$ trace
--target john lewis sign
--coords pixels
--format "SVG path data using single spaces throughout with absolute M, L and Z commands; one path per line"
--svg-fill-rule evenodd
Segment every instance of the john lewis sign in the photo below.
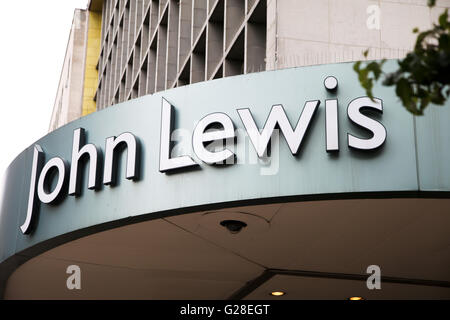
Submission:
M 240 156 L 227 146 L 238 143 L 235 131 L 239 125 L 245 132 L 259 158 L 266 157 L 270 141 L 277 129 L 283 137 L 293 157 L 300 152 L 304 138 L 310 130 L 314 130 L 312 123 L 316 114 L 322 103 L 324 104 L 324 125 L 325 131 L 324 152 L 337 153 L 341 150 L 339 135 L 345 135 L 347 139 L 346 147 L 366 152 L 377 149 L 386 142 L 387 132 L 381 121 L 373 118 L 363 110 L 383 114 L 383 101 L 378 98 L 358 97 L 353 99 L 346 105 L 341 105 L 336 97 L 338 82 L 337 77 L 329 76 L 324 79 L 323 91 L 328 93 L 327 99 L 320 97 L 314 100 L 298 101 L 296 125 L 292 126 L 281 100 L 271 106 L 264 124 L 255 120 L 250 107 L 239 106 L 235 111 L 241 121 L 237 124 L 226 112 L 216 112 L 208 114 L 196 121 L 191 138 L 193 154 L 172 156 L 172 134 L 175 129 L 174 123 L 177 118 L 176 109 L 165 97 L 161 97 L 161 112 L 159 146 L 159 173 L 181 174 L 186 168 L 199 166 L 203 164 L 210 165 L 230 164 L 230 160 Z M 76 128 L 73 132 L 70 162 L 59 155 L 48 159 L 42 147 L 38 144 L 34 145 L 32 158 L 26 219 L 20 227 L 23 234 L 30 234 L 34 228 L 38 210 L 41 205 L 58 205 L 67 195 L 77 197 L 82 195 L 82 182 L 83 170 L 87 170 L 87 188 L 91 190 L 100 190 L 102 185 L 113 187 L 117 184 L 119 158 L 125 157 L 126 161 L 125 178 L 134 181 L 141 180 L 142 149 L 146 141 L 130 131 L 105 138 L 104 147 L 87 142 L 85 128 Z M 363 136 L 358 136 L 351 132 L 341 132 L 339 125 L 340 121 L 347 121 L 364 129 L 368 133 Z M 221 150 L 209 146 L 218 141 L 228 141 Z M 339 108 L 346 108 L 347 119 L 339 119 Z
M 24 257 L 32 257 L 63 243 L 118 226 L 186 213 L 203 212 L 241 206 L 296 201 L 370 197 L 426 196 L 430 192 L 447 198 L 450 190 L 450 152 L 448 146 L 450 139 L 450 108 L 429 108 L 425 117 L 414 117 L 403 108 L 392 88 L 375 85 L 374 91 L 380 100 L 366 99 L 351 64 L 334 64 L 257 73 L 194 84 L 146 96 L 119 104 L 74 121 L 44 136 L 18 155 L 5 172 L 0 197 L 0 274 Z M 386 68 L 395 68 L 396 61 L 386 63 Z

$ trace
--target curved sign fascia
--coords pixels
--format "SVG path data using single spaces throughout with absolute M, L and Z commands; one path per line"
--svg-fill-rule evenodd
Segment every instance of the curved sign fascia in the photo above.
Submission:
M 433 190 L 446 198 L 450 189 L 450 157 L 448 149 L 450 112 L 448 106 L 439 110 L 433 106 L 425 117 L 416 119 L 402 107 L 392 88 L 377 86 L 375 100 L 365 97 L 351 64 L 335 64 L 258 73 L 216 80 L 178 88 L 129 101 L 92 114 L 70 123 L 45 136 L 20 154 L 6 171 L 0 205 L 0 261 L 4 267 L 8 259 L 19 253 L 28 256 L 83 235 L 132 222 L 193 211 L 199 208 L 224 207 L 238 204 L 306 199 L 315 199 L 413 193 Z M 331 75 L 334 81 L 323 81 Z M 387 67 L 395 66 L 393 60 Z

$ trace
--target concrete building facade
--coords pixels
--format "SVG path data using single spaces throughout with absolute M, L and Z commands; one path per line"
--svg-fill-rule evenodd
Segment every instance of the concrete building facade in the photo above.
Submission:
M 404 57 L 414 46 L 416 35 L 412 31 L 416 27 L 423 31 L 431 28 L 433 22 L 437 23 L 438 16 L 450 5 L 448 0 L 438 1 L 436 6 L 431 9 L 427 6 L 427 0 L 270 0 L 268 4 L 267 11 L 269 24 L 268 29 L 267 45 L 268 69 L 276 69 L 321 64 L 346 62 L 370 59 L 396 59 Z M 366 49 L 370 49 L 367 58 L 362 54 Z
M 83 81 L 83 88 L 72 88 L 70 102 L 61 98 L 67 71 L 63 71 L 50 127 L 50 131 L 78 117 L 109 106 L 145 95 L 188 84 L 230 76 L 261 71 L 320 64 L 345 62 L 369 59 L 395 59 L 404 57 L 414 44 L 415 36 L 412 31 L 416 26 L 421 30 L 429 29 L 443 10 L 450 6 L 450 0 L 439 0 L 435 8 L 429 9 L 425 0 L 180 0 L 91 0 L 87 12 L 77 10 L 74 21 L 81 15 L 86 15 L 83 30 L 70 32 L 80 38 L 73 49 L 69 41 L 65 66 L 71 61 L 70 55 L 79 55 L 80 64 L 73 66 L 79 80 Z M 370 53 L 365 58 L 363 52 L 368 49 Z M 88 69 L 81 66 L 87 60 Z
M 77 9 L 75 11 L 63 66 L 50 124 L 49 131 L 52 131 L 65 124 L 81 117 L 82 113 L 84 77 L 86 43 L 87 19 L 88 11 Z
M 97 108 L 102 109 L 111 105 L 148 94 L 188 84 L 229 76 L 265 70 L 266 34 L 266 1 L 239 0 L 218 1 L 214 0 L 158 1 L 145 0 L 141 1 L 104 1 L 103 8 L 102 42 L 99 63 L 99 80 L 96 94 Z
M 101 21 L 101 13 L 95 11 L 93 6 L 88 10 L 76 9 L 74 13 L 73 23 L 71 28 L 59 84 L 49 127 L 50 132 L 82 116 L 96 111 L 96 104 L 94 99 L 98 78 L 97 64 L 100 44 Z
M 411 31 L 417 26 L 421 31 L 430 28 L 432 23 L 450 2 L 444 0 L 431 10 L 427 7 L 427 0 L 401 0 L 397 1 L 385 0 L 186 0 L 182 1 L 154 0 L 130 1 L 103 1 L 103 16 L 101 52 L 98 65 L 100 72 L 96 96 L 98 110 L 140 96 L 183 85 L 230 76 L 261 71 L 320 64 L 385 58 L 394 59 L 403 57 L 413 48 L 415 36 Z M 369 53 L 367 59 L 362 53 L 368 49 Z

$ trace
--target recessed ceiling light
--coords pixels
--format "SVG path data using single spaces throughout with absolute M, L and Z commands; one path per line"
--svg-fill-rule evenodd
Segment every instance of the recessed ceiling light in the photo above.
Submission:
M 271 295 L 274 296 L 281 296 L 285 295 L 285 292 L 281 291 L 275 291 L 271 292 Z
M 349 300 L 355 301 L 364 300 L 364 298 L 357 296 L 352 296 L 354 297 L 350 297 Z

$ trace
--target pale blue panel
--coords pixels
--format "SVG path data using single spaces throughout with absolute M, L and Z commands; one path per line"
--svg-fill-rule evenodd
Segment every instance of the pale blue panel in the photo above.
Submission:
M 450 191 L 450 100 L 446 105 L 441 107 L 435 106 L 429 106 L 426 110 L 424 116 L 416 117 L 417 153 L 418 151 L 418 167 L 420 186 L 420 190 L 427 191 Z
M 299 68 L 253 74 L 216 80 L 183 87 L 129 101 L 79 119 L 49 134 L 38 141 L 46 154 L 46 160 L 59 155 L 70 162 L 73 130 L 79 127 L 86 128 L 88 143 L 93 143 L 104 149 L 105 138 L 128 131 L 136 135 L 142 143 L 142 176 L 138 182 L 125 180 L 123 169 L 119 173 L 119 184 L 114 187 L 104 187 L 98 191 L 87 190 L 85 170 L 81 197 L 65 197 L 59 205 L 41 205 L 39 223 L 33 235 L 25 236 L 18 229 L 25 219 L 32 157 L 32 146 L 15 161 L 7 173 L 5 198 L 1 207 L 0 236 L 1 259 L 49 239 L 82 229 L 130 217 L 145 215 L 149 219 L 163 213 L 173 215 L 188 211 L 187 208 L 239 201 L 262 200 L 289 196 L 334 197 L 344 194 L 356 197 L 362 192 L 405 192 L 418 190 L 413 118 L 400 104 L 392 89 L 380 86 L 375 88 L 375 94 L 384 101 L 384 113 L 378 118 L 386 128 L 388 133 L 385 145 L 377 151 L 362 152 L 350 151 L 347 145 L 347 133 L 368 137 L 368 133 L 358 128 L 347 119 L 346 109 L 351 100 L 364 95 L 350 63 Z M 160 113 L 162 95 L 175 106 L 176 114 L 176 127 L 185 129 L 188 134 L 183 146 L 190 155 L 200 162 L 192 153 L 190 135 L 197 122 L 208 113 L 224 112 L 231 117 L 236 128 L 244 129 L 235 109 L 249 107 L 259 126 L 263 126 L 272 106 L 282 103 L 292 124 L 296 124 L 306 101 L 318 99 L 321 104 L 309 129 L 298 156 L 292 156 L 283 138 L 280 141 L 279 163 L 271 174 L 264 176 L 261 165 L 249 162 L 249 157 L 254 151 L 251 145 L 247 152 L 237 152 L 238 161 L 248 158 L 244 163 L 226 167 L 201 164 L 198 170 L 168 174 L 159 173 Z M 340 153 L 332 155 L 325 152 L 325 99 L 339 99 L 340 133 Z M 327 92 L 322 82 L 329 74 L 339 79 L 339 87 L 336 94 Z M 238 140 L 237 151 L 245 141 Z

